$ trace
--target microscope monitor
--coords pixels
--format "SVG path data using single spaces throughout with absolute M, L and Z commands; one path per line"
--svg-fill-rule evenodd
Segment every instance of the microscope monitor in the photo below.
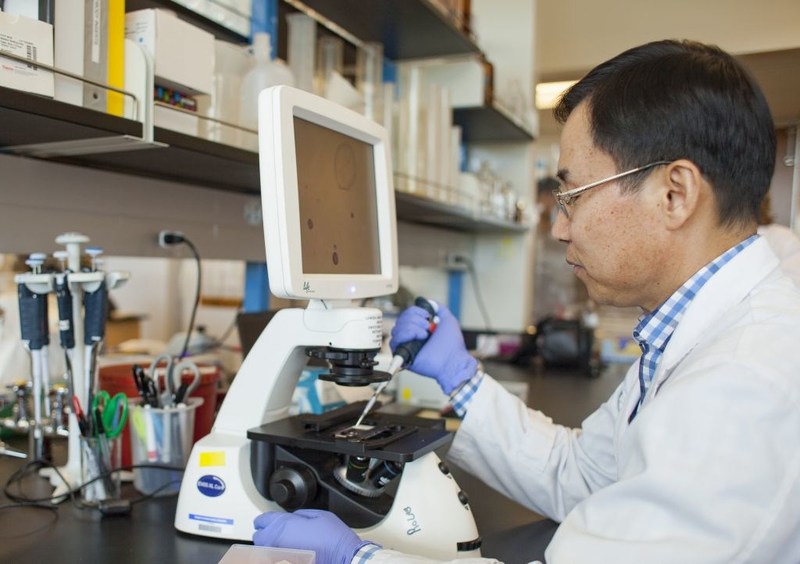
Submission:
M 390 148 L 385 129 L 362 115 L 304 91 L 284 85 L 263 90 L 259 98 L 259 146 L 265 242 L 270 288 L 276 296 L 293 299 L 348 300 L 392 294 L 397 290 L 397 261 L 396 222 Z

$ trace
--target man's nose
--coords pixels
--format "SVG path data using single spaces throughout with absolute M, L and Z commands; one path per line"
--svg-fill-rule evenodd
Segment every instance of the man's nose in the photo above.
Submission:
M 569 240 L 569 220 L 561 210 L 558 210 L 555 216 L 555 221 L 552 225 L 551 232 L 552 237 L 560 241 L 565 242 Z

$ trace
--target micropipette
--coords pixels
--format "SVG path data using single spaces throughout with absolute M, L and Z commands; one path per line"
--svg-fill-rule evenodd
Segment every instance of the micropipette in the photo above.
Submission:
M 44 453 L 44 438 L 42 428 L 42 415 L 41 411 L 43 395 L 44 371 L 47 365 L 43 360 L 43 355 L 46 351 L 47 333 L 47 295 L 34 292 L 28 287 L 24 281 L 19 281 L 18 286 L 21 338 L 31 356 L 31 372 L 33 391 L 34 420 L 29 433 L 29 455 L 32 460 L 42 458 Z M 26 262 L 31 268 L 33 274 L 40 274 L 45 255 L 35 252 Z
M 72 356 L 75 346 L 75 342 L 73 322 L 73 316 L 72 295 L 68 285 L 68 274 L 65 269 L 63 272 L 55 276 L 55 291 L 59 317 L 59 331 L 60 343 L 65 355 L 65 362 L 67 377 L 67 381 L 70 397 L 74 392 L 74 376 L 72 366 Z
M 91 398 L 94 392 L 96 366 L 97 356 L 105 336 L 105 329 L 108 306 L 107 284 L 102 280 L 96 290 L 92 292 L 85 292 L 83 297 L 84 305 L 84 343 L 86 347 L 86 371 L 85 390 L 87 390 L 87 397 Z
M 394 376 L 400 369 L 410 365 L 435 329 L 438 322 L 437 314 L 438 306 L 435 302 L 419 296 L 415 301 L 415 305 L 424 309 L 429 313 L 429 318 L 430 324 L 428 332 L 428 337 L 404 343 L 398 346 L 387 370 L 391 377 L 379 385 L 365 406 L 354 427 L 359 427 L 366 416 L 374 406 L 378 397 L 383 391 Z

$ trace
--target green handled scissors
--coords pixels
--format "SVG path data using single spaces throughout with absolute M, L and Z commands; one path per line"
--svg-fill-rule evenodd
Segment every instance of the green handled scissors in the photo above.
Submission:
M 97 431 L 103 433 L 110 439 L 118 437 L 124 429 L 127 420 L 128 408 L 128 398 L 124 393 L 120 392 L 111 397 L 107 391 L 99 391 L 94 396 L 92 400 L 92 415 L 98 423 Z

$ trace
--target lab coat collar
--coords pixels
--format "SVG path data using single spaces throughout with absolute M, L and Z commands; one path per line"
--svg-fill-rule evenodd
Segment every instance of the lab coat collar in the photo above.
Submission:
M 745 298 L 758 284 L 772 273 L 779 265 L 779 261 L 766 240 L 762 236 L 734 257 L 702 287 L 684 313 L 683 317 L 675 330 L 660 362 L 648 395 L 653 395 L 669 376 L 674 368 L 688 355 L 699 342 L 720 325 L 720 319 Z

